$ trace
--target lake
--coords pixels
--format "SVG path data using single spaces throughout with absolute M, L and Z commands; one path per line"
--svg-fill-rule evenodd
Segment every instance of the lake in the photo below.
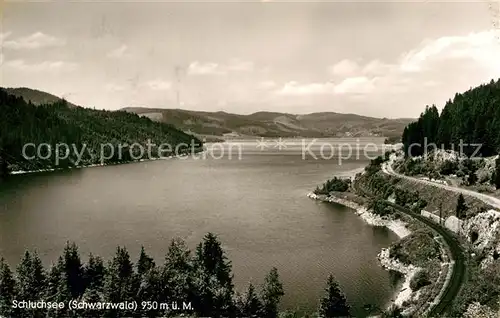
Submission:
M 349 209 L 341 206 L 313 201 L 305 195 L 327 179 L 337 175 L 349 175 L 365 166 L 369 160 L 363 156 L 344 160 L 339 164 L 338 155 L 347 152 L 346 148 L 335 154 L 314 158 L 308 151 L 304 157 L 303 141 L 297 140 L 263 142 L 235 141 L 231 144 L 209 144 L 205 157 L 150 161 L 121 165 L 80 169 L 60 172 L 18 175 L 1 185 L 0 198 L 0 253 L 12 267 L 16 266 L 26 249 L 36 249 L 47 265 L 57 260 L 67 240 L 76 242 L 85 258 L 91 252 L 109 259 L 118 245 L 127 247 L 135 261 L 142 245 L 161 264 L 171 238 L 181 237 L 193 248 L 208 231 L 218 235 L 233 265 L 236 287 L 242 292 L 250 281 L 257 285 L 263 283 L 263 278 L 273 266 L 278 268 L 286 293 L 282 303 L 282 309 L 315 310 L 329 274 L 333 273 L 341 285 L 358 316 L 364 316 L 363 304 L 383 306 L 392 298 L 399 281 L 381 267 L 376 257 L 381 248 L 386 247 L 398 238 L 387 229 L 368 226 Z M 314 153 L 326 152 L 336 148 L 317 143 L 308 148 Z M 331 144 L 336 144 L 339 140 L 327 140 Z M 361 144 L 374 141 L 366 138 Z M 355 143 L 354 139 L 348 139 L 348 143 Z

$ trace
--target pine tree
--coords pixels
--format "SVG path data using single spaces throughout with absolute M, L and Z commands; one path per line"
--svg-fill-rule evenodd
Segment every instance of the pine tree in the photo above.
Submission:
M 36 252 L 31 255 L 27 250 L 24 256 L 17 268 L 18 288 L 17 295 L 19 299 L 28 301 L 30 300 L 34 301 L 41 300 L 45 296 L 46 284 L 46 278 L 43 266 L 41 260 Z M 40 309 L 36 309 L 30 310 L 23 311 L 23 315 L 39 316 L 43 314 L 44 310 Z
M 124 248 L 118 247 L 115 255 L 108 265 L 108 267 L 105 280 L 104 295 L 105 300 L 111 302 L 117 302 L 132 301 L 137 293 L 134 289 L 134 281 L 135 275 L 128 251 Z M 107 317 L 116 317 L 124 315 L 130 315 L 131 313 L 127 311 L 110 310 L 105 313 Z
M 84 266 L 84 274 L 85 290 L 82 296 L 82 300 L 88 303 L 98 303 L 104 301 L 104 285 L 106 269 L 103 261 L 101 257 L 95 256 L 91 252 L 88 262 Z M 83 312 L 82 314 L 87 317 L 91 317 L 95 315 L 95 311 L 91 309 Z
M 34 300 L 41 299 L 44 295 L 46 279 L 44 269 L 40 259 L 37 253 L 30 254 L 27 250 L 22 260 L 17 269 L 17 275 L 19 282 L 19 298 L 27 300 Z
M 69 291 L 65 272 L 64 271 L 64 259 L 60 256 L 57 263 L 53 264 L 47 276 L 47 287 L 45 293 L 47 301 L 56 302 L 62 302 L 66 303 L 71 300 L 71 294 Z M 51 316 L 56 317 L 67 317 L 68 315 L 66 306 L 62 309 L 53 310 L 50 312 Z
M 85 286 L 84 277 L 84 272 L 78 249 L 75 243 L 71 243 L 67 242 L 63 252 L 63 269 L 64 275 L 61 276 L 67 279 L 66 283 L 72 299 L 76 299 L 83 295 L 84 290 Z
M 153 259 L 148 255 L 147 255 L 145 251 L 144 246 L 141 246 L 141 250 L 139 258 L 137 264 L 137 274 L 142 277 L 142 275 L 143 275 L 152 268 L 155 267 L 155 263 Z
M 190 251 L 184 241 L 180 239 L 173 239 L 169 247 L 165 259 L 165 264 L 163 268 L 163 277 L 165 289 L 162 292 L 162 298 L 167 299 L 171 297 L 174 299 L 181 299 L 188 301 L 196 302 L 196 295 L 199 294 L 196 289 L 197 285 L 202 285 L 201 279 L 196 285 L 194 280 L 196 279 L 195 275 L 194 266 Z M 203 271 L 201 267 L 199 271 Z
M 86 289 L 93 289 L 97 292 L 102 292 L 104 286 L 105 272 L 105 268 L 103 260 L 99 256 L 95 256 L 91 253 L 89 256 L 89 260 L 84 267 L 84 280 Z
M 341 290 L 339 285 L 333 276 L 334 275 L 330 275 L 327 282 L 326 295 L 322 298 L 320 302 L 319 315 L 321 318 L 338 317 L 350 317 L 350 307 L 347 302 L 345 296 Z
M 464 218 L 466 216 L 466 212 L 468 208 L 465 202 L 465 199 L 463 195 L 461 194 L 460 193 L 457 200 L 456 211 L 456 217 L 460 219 Z
M 0 316 L 11 317 L 14 312 L 12 308 L 12 302 L 16 296 L 15 292 L 16 282 L 10 269 L 8 265 L 4 259 L 0 257 Z
M 152 257 L 147 254 L 143 246 L 141 246 L 141 250 L 139 256 L 136 266 L 137 272 L 134 279 L 134 289 L 138 291 L 134 299 L 140 304 L 144 301 L 160 301 L 159 296 L 159 292 L 157 288 L 159 284 L 158 281 L 160 277 L 159 272 L 155 270 L 155 263 Z M 140 317 L 153 314 L 150 310 L 140 308 L 136 311 L 135 316 Z
M 262 304 L 255 290 L 255 287 L 250 283 L 248 287 L 248 289 L 243 300 L 243 306 L 241 311 L 243 317 L 254 317 L 258 318 L 263 314 L 262 311 Z
M 262 289 L 262 293 L 261 297 L 263 304 L 263 316 L 267 318 L 273 318 L 277 317 L 278 313 L 278 306 L 281 300 L 284 295 L 284 291 L 283 286 L 279 279 L 278 269 L 273 267 L 266 277 L 264 285 Z
M 160 269 L 156 267 L 153 267 L 149 270 L 142 276 L 139 288 L 138 289 L 138 301 L 148 301 L 162 303 L 160 302 L 170 301 L 174 300 L 179 301 L 180 299 L 173 298 L 169 299 L 161 299 L 161 291 L 164 286 Z M 162 313 L 160 308 L 151 308 L 153 309 L 146 308 L 142 311 L 141 309 L 137 311 L 140 317 L 156 317 L 161 316 L 169 313 Z M 176 315 L 180 312 L 176 311 Z
M 195 286 L 197 293 L 194 306 L 198 314 L 202 316 L 211 316 L 215 317 L 226 316 L 235 310 L 233 302 L 234 288 L 232 280 L 233 278 L 231 271 L 231 263 L 227 258 L 217 237 L 213 233 L 208 233 L 203 239 L 202 243 L 197 248 L 194 263 L 195 272 L 194 274 L 196 282 Z

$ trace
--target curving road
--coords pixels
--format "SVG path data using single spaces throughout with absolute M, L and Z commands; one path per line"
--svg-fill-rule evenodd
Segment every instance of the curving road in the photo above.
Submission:
M 449 281 L 436 304 L 430 309 L 428 316 L 431 317 L 443 317 L 443 313 L 448 309 L 452 302 L 457 296 L 465 277 L 466 269 L 464 252 L 460 244 L 455 235 L 445 228 L 418 213 L 413 212 L 409 209 L 386 200 L 386 203 L 403 213 L 404 213 L 420 221 L 440 234 L 443 238 L 450 251 L 452 261 L 454 261 L 451 266 L 452 273 Z M 364 189 L 360 189 L 357 184 L 352 184 L 355 191 L 365 196 L 371 197 L 373 195 Z
M 433 186 L 441 188 L 458 193 L 460 193 L 474 197 L 495 208 L 500 209 L 500 199 L 487 195 L 470 190 L 456 187 L 448 185 L 441 184 L 404 175 L 398 173 L 393 170 L 392 165 L 394 159 L 391 155 L 391 159 L 389 161 L 382 164 L 382 171 L 387 174 L 407 179 L 416 181 L 427 184 Z

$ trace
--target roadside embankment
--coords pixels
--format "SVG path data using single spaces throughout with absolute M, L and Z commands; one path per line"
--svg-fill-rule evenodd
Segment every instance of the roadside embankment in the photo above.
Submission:
M 486 194 L 472 191 L 472 187 L 455 184 L 447 185 L 437 182 L 432 182 L 423 176 L 403 175 L 392 168 L 397 155 L 391 155 L 389 161 L 383 164 L 381 171 L 390 180 L 399 187 L 404 189 L 418 191 L 419 195 L 425 198 L 428 202 L 423 215 L 449 229 L 460 236 L 460 243 L 465 251 L 464 265 L 467 269 L 467 275 L 464 279 L 460 291 L 449 304 L 448 314 L 452 316 L 477 317 L 486 317 L 499 311 L 500 303 L 498 297 L 500 293 L 500 212 L 494 209 L 500 207 L 498 198 Z M 464 198 L 465 204 L 465 213 L 462 213 L 458 220 L 458 199 L 461 194 Z M 484 167 L 479 166 L 479 170 L 475 173 L 480 183 L 482 179 L 482 170 L 493 170 L 488 162 Z M 422 159 L 417 159 L 418 164 L 423 166 L 440 164 L 436 159 L 427 162 Z M 452 158 L 460 171 L 464 170 L 464 164 Z M 470 171 L 468 176 L 464 177 L 462 183 L 472 180 Z M 443 217 L 439 223 L 439 214 Z M 406 167 L 412 166 L 407 163 Z M 397 162 L 394 167 L 398 166 Z

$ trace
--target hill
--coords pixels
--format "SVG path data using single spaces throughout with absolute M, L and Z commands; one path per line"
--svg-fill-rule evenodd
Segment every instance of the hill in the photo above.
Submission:
M 346 114 L 331 112 L 321 112 L 301 115 L 286 113 L 262 111 L 248 115 L 234 114 L 221 111 L 217 112 L 197 111 L 178 109 L 135 107 L 125 107 L 124 111 L 146 117 L 156 122 L 166 123 L 174 126 L 183 131 L 196 136 L 200 139 L 204 138 L 208 141 L 249 136 L 272 137 L 308 137 L 312 138 L 329 137 L 357 137 L 380 136 L 388 137 L 392 141 L 399 140 L 405 126 L 415 120 L 406 118 L 396 119 L 378 118 L 363 116 L 355 114 Z M 61 101 L 61 98 L 45 92 L 28 88 L 6 88 L 8 93 L 22 98 L 26 101 L 38 105 Z M 77 106 L 68 102 L 69 108 Z
M 223 112 L 211 112 L 174 109 L 127 107 L 122 110 L 151 118 L 153 120 L 171 124 L 185 131 L 191 131 L 201 135 L 230 136 L 291 137 L 355 137 L 382 136 L 395 138 L 401 136 L 405 126 L 414 120 L 412 119 L 394 119 L 366 117 L 354 114 L 344 114 L 332 112 L 314 113 L 302 115 L 274 112 L 259 112 L 248 115 L 234 114 Z
M 7 93 L 18 97 L 22 97 L 26 102 L 30 102 L 37 106 L 45 104 L 49 104 L 58 102 L 62 100 L 62 98 L 43 91 L 38 90 L 24 87 L 19 88 L 3 88 Z M 69 107 L 76 107 L 77 105 L 67 102 Z
M 109 111 L 89 109 L 77 106 L 70 106 L 65 100 L 59 100 L 53 103 L 35 105 L 27 102 L 23 98 L 10 94 L 5 90 L 0 88 L 0 177 L 7 172 L 23 170 L 27 171 L 99 164 L 108 164 L 128 162 L 134 160 L 155 158 L 172 155 L 188 151 L 192 143 L 201 146 L 200 141 L 168 124 L 155 122 L 147 118 L 123 111 Z M 161 150 L 158 146 L 162 144 L 166 145 Z M 141 147 L 145 152 L 141 154 Z
M 439 148 L 459 151 L 461 142 L 464 144 L 463 150 L 465 155 L 470 155 L 481 145 L 477 155 L 489 156 L 498 154 L 500 150 L 500 79 L 479 86 L 462 93 L 458 93 L 446 103 L 440 114 L 435 106 L 427 107 L 418 120 L 408 125 L 404 130 L 402 138 L 406 153 L 415 156 L 421 155 L 424 151 L 425 141 L 428 144 L 435 143 Z M 413 144 L 419 144 L 422 146 L 409 148 Z

